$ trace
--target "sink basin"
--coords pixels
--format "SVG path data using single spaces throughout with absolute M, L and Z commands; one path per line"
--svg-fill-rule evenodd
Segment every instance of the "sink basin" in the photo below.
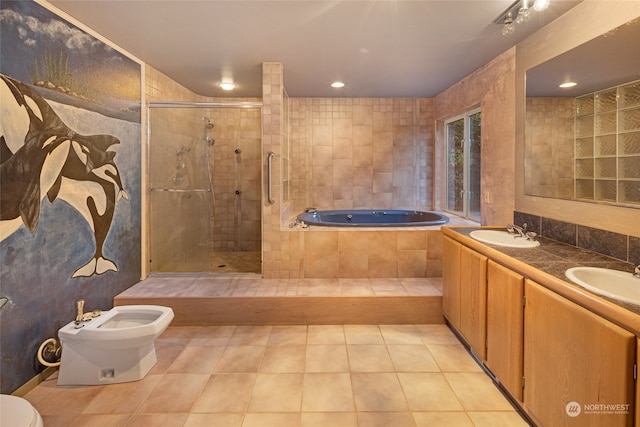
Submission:
M 484 243 L 500 246 L 518 248 L 532 248 L 540 245 L 539 241 L 529 240 L 518 235 L 511 234 L 505 231 L 497 230 L 475 230 L 469 234 L 473 238 Z
M 576 267 L 566 270 L 565 274 L 568 279 L 594 293 L 620 301 L 640 305 L 640 278 L 633 277 L 633 273 L 603 268 L 591 267 Z

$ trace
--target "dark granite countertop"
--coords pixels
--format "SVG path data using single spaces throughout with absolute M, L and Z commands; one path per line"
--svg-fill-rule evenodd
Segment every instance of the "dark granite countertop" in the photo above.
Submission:
M 512 248 L 478 242 L 532 267 L 542 271 L 559 279 L 572 284 L 588 292 L 588 290 L 570 281 L 564 274 L 567 269 L 580 266 L 597 267 L 633 272 L 634 268 L 632 264 L 590 251 L 543 237 L 539 236 L 535 238 L 540 242 L 540 246 L 533 248 Z M 615 300 L 604 296 L 597 296 L 634 313 L 640 314 L 640 306 Z M 475 230 L 481 229 L 481 227 L 470 227 L 460 228 L 450 227 L 451 230 L 470 238 L 470 233 Z M 640 287 L 640 278 L 638 284 Z

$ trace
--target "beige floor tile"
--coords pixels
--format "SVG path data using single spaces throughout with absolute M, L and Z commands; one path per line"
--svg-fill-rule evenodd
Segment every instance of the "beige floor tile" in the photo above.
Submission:
M 167 373 L 196 373 L 209 374 L 214 370 L 226 347 L 218 346 L 187 346 L 182 352 L 167 369 Z
M 352 373 L 351 378 L 357 411 L 365 411 L 369 412 L 384 411 L 408 411 L 408 406 L 403 394 L 402 388 L 395 373 Z
M 44 426 L 49 427 L 68 427 L 78 415 L 77 414 L 55 415 L 43 415 L 41 414 L 43 421 Z
M 292 326 L 273 326 L 267 343 L 269 346 L 282 345 L 305 345 L 307 340 L 307 325 L 294 325 Z
M 424 344 L 430 345 L 432 344 L 445 345 L 449 344 L 454 345 L 461 343 L 458 339 L 446 325 L 438 324 L 434 325 L 431 324 L 427 325 L 416 325 L 415 328 L 419 336 L 421 337 Z
M 130 414 L 81 414 L 72 421 L 67 427 L 84 427 L 89 426 L 112 427 L 123 427 L 127 425 L 131 416 Z M 45 425 L 49 427 L 49 423 Z
M 350 375 L 347 373 L 308 373 L 304 375 L 302 412 L 351 412 L 355 411 Z
M 60 387 L 56 388 L 55 392 L 49 394 L 33 405 L 41 415 L 53 415 L 78 414 L 82 412 L 99 393 L 103 390 L 104 386 L 91 386 L 87 387 Z
M 255 413 L 262 412 L 278 413 L 291 412 L 300 412 L 301 404 L 303 374 L 258 374 L 256 380 L 249 404 L 247 412 Z
M 359 427 L 417 427 L 410 412 L 357 412 Z
M 441 372 L 482 372 L 482 368 L 478 364 L 461 344 L 455 345 L 427 345 L 427 348 L 440 368 Z
M 308 327 L 307 344 L 311 345 L 322 344 L 345 344 L 345 340 L 344 327 L 341 325 L 309 325 Z
M 347 345 L 347 349 L 349 360 L 350 372 L 396 372 L 386 345 L 367 345 Z
M 413 416 L 417 427 L 474 427 L 474 424 L 469 417 L 466 412 L 414 412 Z
M 260 373 L 301 373 L 305 372 L 306 346 L 267 346 L 259 371 Z
M 346 345 L 309 345 L 306 349 L 306 357 L 305 372 L 349 372 L 349 366 L 346 349 Z
M 516 412 L 468 412 L 469 417 L 472 419 L 475 427 L 526 427 L 530 425 Z
M 344 325 L 345 336 L 346 344 L 384 344 L 384 340 L 381 333 L 379 326 L 375 325 Z
M 202 326 L 195 331 L 189 342 L 189 346 L 223 346 L 228 344 L 237 326 Z
M 461 411 L 463 408 L 443 374 L 437 373 L 399 373 L 398 376 L 411 411 Z
M 440 372 L 439 366 L 436 363 L 431 354 L 424 345 L 388 345 L 387 347 L 395 368 L 396 372 Z
M 147 375 L 145 378 L 139 381 L 116 384 L 103 387 L 97 395 L 82 412 L 85 414 L 133 414 L 137 409 L 151 394 L 162 378 L 162 375 Z
M 188 412 L 196 399 L 200 394 L 209 380 L 209 375 L 201 374 L 167 374 L 162 377 L 152 394 L 148 397 L 138 409 L 136 413 L 171 413 Z
M 195 414 L 191 413 L 183 427 L 241 427 L 244 418 L 244 414 L 231 414 L 227 413 L 217 414 Z
M 256 374 L 219 374 L 211 376 L 204 389 L 195 401 L 190 412 L 201 413 L 217 413 L 234 412 L 243 413 L 246 409 L 255 384 Z
M 358 425 L 356 413 L 352 412 L 335 412 L 331 413 L 301 413 L 301 427 L 358 427 Z
M 165 374 L 171 365 L 180 354 L 181 354 L 188 342 L 186 339 L 185 344 L 181 345 L 168 345 L 156 346 L 156 351 L 157 363 L 152 368 L 147 375 L 161 374 Z
M 265 346 L 244 345 L 240 346 L 231 346 L 226 348 L 215 369 L 215 373 L 253 373 L 257 372 L 261 364 L 266 347 Z
M 52 393 L 54 393 L 58 390 L 57 383 L 58 375 L 58 371 L 56 371 L 36 387 L 29 391 L 24 397 L 28 401 L 34 406 L 43 399 Z
M 445 377 L 449 383 L 465 410 L 470 411 L 510 411 L 514 410 L 512 406 L 496 387 L 485 373 L 444 373 Z
M 229 345 L 267 345 L 272 326 L 238 326 L 235 330 L 228 344 Z
M 398 344 L 416 344 L 414 345 L 424 344 L 414 325 L 380 325 L 380 329 L 387 345 Z
M 256 414 L 252 413 L 248 413 L 245 417 L 242 427 L 300 427 L 300 414 L 296 413 L 284 413 L 280 414 L 272 413 L 262 413 Z
M 126 425 L 126 427 L 183 427 L 189 415 L 188 413 L 176 413 L 174 414 L 140 414 L 132 416 Z

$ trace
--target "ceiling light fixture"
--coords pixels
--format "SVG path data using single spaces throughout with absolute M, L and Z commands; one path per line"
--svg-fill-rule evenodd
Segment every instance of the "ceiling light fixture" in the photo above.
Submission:
M 228 91 L 232 90 L 236 88 L 236 85 L 232 82 L 223 82 L 219 83 L 219 85 L 220 88 L 226 91 Z
M 331 84 L 331 87 L 336 88 L 341 88 L 345 86 L 344 82 L 336 81 Z
M 548 8 L 551 0 L 516 0 L 494 20 L 494 23 L 503 26 L 502 35 L 507 36 L 513 34 L 515 31 L 515 25 L 524 23 L 530 20 L 532 10 L 538 12 L 542 11 Z
M 575 82 L 566 82 L 559 85 L 560 88 L 570 88 L 575 86 L 578 84 Z

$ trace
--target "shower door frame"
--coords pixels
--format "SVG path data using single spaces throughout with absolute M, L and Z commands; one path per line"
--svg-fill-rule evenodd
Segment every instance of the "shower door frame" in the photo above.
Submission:
M 152 272 L 150 264 L 151 244 L 151 220 L 150 222 L 151 185 L 149 174 L 151 149 L 150 145 L 151 133 L 151 109 L 156 108 L 236 108 L 259 109 L 261 118 L 260 125 L 260 152 L 263 154 L 264 149 L 262 139 L 264 125 L 262 120 L 263 102 L 259 101 L 224 101 L 202 102 L 159 101 L 157 102 L 148 102 L 146 110 L 146 155 L 144 159 L 142 182 L 144 186 L 142 205 L 143 209 L 142 226 L 144 239 L 143 264 L 141 267 L 141 278 L 144 279 Z M 264 192 L 260 190 L 261 198 L 261 205 L 263 208 L 264 202 Z M 261 224 L 261 252 L 262 254 L 262 234 L 263 224 Z M 261 189 L 265 183 L 261 182 Z

